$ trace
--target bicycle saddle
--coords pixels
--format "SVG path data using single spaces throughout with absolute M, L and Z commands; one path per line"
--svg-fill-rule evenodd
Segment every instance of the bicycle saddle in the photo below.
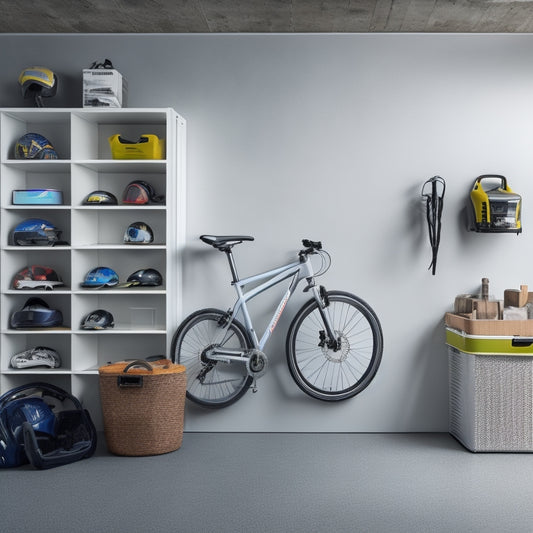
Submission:
M 241 235 L 225 236 L 205 235 L 201 235 L 200 238 L 204 243 L 209 244 L 218 249 L 225 247 L 230 247 L 237 244 L 241 243 L 244 241 L 253 241 L 255 237 Z

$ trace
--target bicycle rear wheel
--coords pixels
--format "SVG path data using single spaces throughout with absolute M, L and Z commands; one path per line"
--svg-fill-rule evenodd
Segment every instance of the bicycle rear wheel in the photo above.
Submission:
M 245 329 L 242 324 L 235 320 L 226 328 L 227 313 L 216 309 L 204 309 L 194 313 L 184 320 L 175 334 L 172 342 L 171 351 L 173 362 L 186 366 L 187 378 L 187 397 L 194 402 L 205 407 L 218 408 L 226 407 L 239 399 L 248 390 L 253 380 L 248 374 L 245 363 L 233 362 L 228 363 L 209 360 L 205 357 L 205 353 L 208 348 L 221 347 L 244 350 L 252 346 Z
M 383 348 L 383 337 L 380 323 L 375 313 L 367 303 L 352 294 L 338 291 L 330 291 L 326 293 L 329 300 L 328 311 L 336 337 L 340 339 L 340 347 L 335 351 L 327 346 L 325 328 L 317 303 L 313 298 L 299 310 L 291 324 L 287 337 L 287 357 L 289 369 L 294 380 L 303 391 L 314 398 L 327 401 L 338 401 L 353 397 L 367 387 L 377 373 L 381 360 Z

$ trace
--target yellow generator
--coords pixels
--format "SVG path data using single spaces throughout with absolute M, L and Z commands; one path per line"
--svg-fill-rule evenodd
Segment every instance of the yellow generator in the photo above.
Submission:
M 488 174 L 479 176 L 475 181 L 470 195 L 473 211 L 471 219 L 470 230 L 478 232 L 491 233 L 521 233 L 521 196 L 513 192 L 507 183 L 505 176 Z

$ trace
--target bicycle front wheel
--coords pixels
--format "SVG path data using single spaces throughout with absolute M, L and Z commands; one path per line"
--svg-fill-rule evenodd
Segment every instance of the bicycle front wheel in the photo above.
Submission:
M 186 396 L 194 402 L 205 407 L 220 408 L 228 406 L 238 400 L 248 389 L 252 383 L 252 379 L 248 374 L 245 364 L 237 362 L 230 363 L 208 360 L 205 355 L 207 350 L 216 347 L 245 350 L 251 347 L 251 343 L 243 325 L 235 320 L 227 327 L 227 313 L 216 309 L 204 309 L 194 313 L 183 321 L 173 338 L 171 350 L 173 362 L 186 366 L 187 380 L 187 387 Z
M 336 350 L 328 346 L 324 323 L 318 305 L 314 299 L 306 303 L 298 312 L 290 326 L 287 338 L 287 360 L 292 377 L 303 391 L 314 398 L 327 401 L 338 401 L 353 397 L 367 387 L 377 373 L 381 360 L 383 348 L 383 337 L 380 323 L 375 313 L 367 303 L 352 294 L 338 291 L 328 291 L 327 296 L 330 305 L 325 309 L 329 314 L 335 336 L 340 342 Z

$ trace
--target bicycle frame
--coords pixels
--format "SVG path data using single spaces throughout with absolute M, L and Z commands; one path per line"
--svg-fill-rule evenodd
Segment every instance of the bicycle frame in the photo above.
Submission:
M 249 333 L 255 349 L 262 352 L 265 346 L 276 327 L 287 303 L 293 294 L 297 286 L 302 280 L 306 279 L 309 285 L 303 291 L 311 289 L 316 300 L 320 302 L 320 293 L 314 282 L 314 270 L 308 257 L 264 272 L 241 279 L 238 278 L 236 268 L 231 251 L 226 251 L 233 278 L 233 282 L 237 295 L 237 299 L 233 307 L 229 312 L 229 319 L 224 329 L 228 327 L 236 316 L 241 312 L 243 317 L 244 326 Z M 286 291 L 273 314 L 267 327 L 259 340 L 255 331 L 247 306 L 247 302 L 274 286 L 291 277 L 293 277 Z M 223 360 L 242 360 L 246 354 L 238 350 L 217 347 L 212 349 L 208 355 L 210 359 Z M 332 336 L 329 318 L 324 314 L 323 316 L 328 333 Z M 245 285 L 266 280 L 248 291 L 245 291 Z

